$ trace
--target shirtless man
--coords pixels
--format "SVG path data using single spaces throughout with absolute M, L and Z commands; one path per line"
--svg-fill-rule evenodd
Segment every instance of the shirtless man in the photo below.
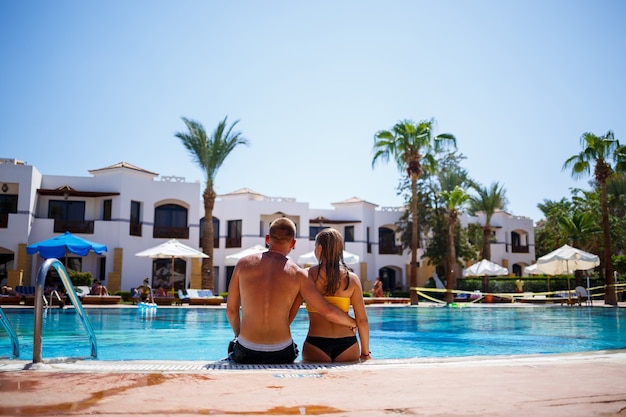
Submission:
M 356 324 L 354 319 L 336 307 L 326 302 L 304 270 L 287 258 L 287 254 L 294 248 L 296 228 L 293 222 L 286 218 L 279 218 L 272 223 L 265 242 L 270 246 L 267 252 L 246 256 L 239 261 L 233 273 L 229 288 L 227 302 L 227 316 L 236 338 L 234 344 L 229 349 L 229 359 L 238 363 L 277 364 L 294 362 L 298 354 L 297 346 L 293 341 L 290 330 L 290 324 L 294 317 L 297 307 L 294 302 L 299 294 L 313 307 L 328 320 L 355 330 Z

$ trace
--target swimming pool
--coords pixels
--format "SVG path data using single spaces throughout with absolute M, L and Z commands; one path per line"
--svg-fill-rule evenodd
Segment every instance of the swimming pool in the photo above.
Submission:
M 547 354 L 585 351 L 626 349 L 626 314 L 618 308 L 523 307 L 503 308 L 477 307 L 466 308 L 420 307 L 367 307 L 371 333 L 371 350 L 375 359 L 403 359 L 425 357 L 452 357 L 498 355 Z M 135 308 L 89 308 L 84 310 L 95 332 L 98 346 L 98 360 L 190 360 L 213 361 L 225 358 L 227 346 L 233 335 L 223 308 L 161 308 L 152 310 Z M 77 314 L 72 308 L 44 310 L 43 320 L 42 355 L 44 360 L 65 357 L 89 357 L 91 352 L 90 342 Z M 28 308 L 13 308 L 3 310 L 20 341 L 20 360 L 32 360 L 33 338 L 33 310 Z M 308 316 L 302 308 L 291 327 L 295 342 L 301 347 L 308 327 Z M 0 326 L 0 357 L 9 356 L 12 351 L 10 339 Z

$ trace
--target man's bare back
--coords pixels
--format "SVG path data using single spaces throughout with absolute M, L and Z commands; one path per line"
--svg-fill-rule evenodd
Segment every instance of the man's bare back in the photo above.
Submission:
M 250 342 L 265 344 L 273 344 L 287 341 L 291 339 L 289 315 L 293 302 L 300 291 L 299 279 L 306 279 L 305 272 L 281 253 L 270 251 L 260 254 L 256 254 L 243 259 L 239 262 L 231 280 L 238 280 L 240 299 L 243 306 L 241 320 L 246 326 L 240 329 L 239 335 Z

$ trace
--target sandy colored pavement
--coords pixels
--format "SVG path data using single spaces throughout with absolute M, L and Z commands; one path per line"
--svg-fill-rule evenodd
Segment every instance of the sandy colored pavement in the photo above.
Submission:
M 119 362 L 87 361 L 35 364 L 12 360 L 0 361 L 0 415 L 17 416 L 96 415 L 102 416 L 273 415 L 381 416 L 396 415 L 447 416 L 569 416 L 626 416 L 626 351 L 613 351 L 539 356 L 433 359 L 402 361 L 371 361 L 361 364 L 334 366 L 318 366 L 303 364 L 282 367 L 232 366 L 221 363 L 177 362 Z

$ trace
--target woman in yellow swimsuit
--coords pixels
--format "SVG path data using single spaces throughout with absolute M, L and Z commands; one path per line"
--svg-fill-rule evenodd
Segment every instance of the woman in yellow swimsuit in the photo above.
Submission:
M 369 326 L 363 299 L 362 289 L 359 277 L 348 269 L 343 260 L 343 238 L 338 230 L 331 228 L 326 228 L 316 235 L 315 254 L 319 263 L 308 271 L 309 279 L 313 280 L 317 288 L 327 301 L 348 312 L 351 304 L 354 313 L 358 331 L 359 341 L 352 329 L 329 322 L 307 305 L 310 323 L 307 337 L 303 346 L 302 356 L 304 361 L 311 362 L 355 362 L 359 360 L 371 359 L 369 347 Z

